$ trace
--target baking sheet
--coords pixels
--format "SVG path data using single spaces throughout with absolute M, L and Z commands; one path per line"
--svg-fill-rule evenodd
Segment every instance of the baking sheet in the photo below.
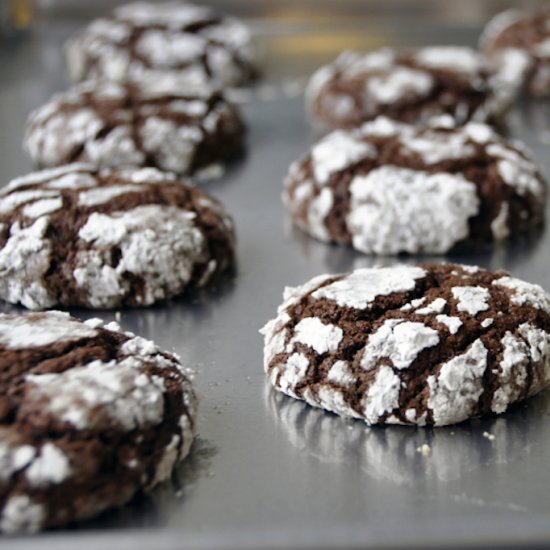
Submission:
M 121 311 L 121 325 L 178 353 L 186 364 L 196 369 L 196 384 L 200 394 L 199 435 L 189 458 L 178 470 L 173 481 L 125 508 L 79 526 L 34 536 L 0 540 L 0 545 L 10 549 L 59 548 L 157 548 L 356 547 L 446 546 L 550 543 L 550 395 L 549 391 L 499 417 L 436 430 L 405 427 L 369 428 L 356 421 L 347 421 L 270 391 L 262 370 L 262 340 L 257 330 L 274 315 L 284 286 L 299 284 L 320 273 L 347 271 L 358 267 L 397 263 L 397 258 L 370 258 L 345 248 L 326 246 L 291 228 L 280 201 L 281 183 L 290 162 L 302 154 L 314 138 L 306 121 L 301 97 L 294 97 L 301 77 L 335 54 L 328 46 L 320 51 L 310 48 L 318 34 L 315 28 L 292 29 L 275 23 L 256 22 L 257 35 L 267 57 L 264 85 L 242 109 L 249 127 L 249 153 L 218 181 L 202 186 L 223 201 L 235 218 L 238 235 L 238 275 L 196 296 L 147 309 Z M 52 23 L 33 32 L 0 44 L 0 166 L 3 183 L 31 168 L 19 145 L 28 112 L 65 85 L 59 49 L 62 41 L 73 29 L 72 23 Z M 514 275 L 550 288 L 549 231 L 498 249 L 445 258 L 493 269 L 509 269 Z M 354 46 L 374 47 L 384 44 L 473 43 L 480 27 L 410 25 L 405 20 L 383 29 L 359 21 L 345 29 Z M 548 170 L 549 108 L 540 104 L 520 106 L 512 115 L 511 133 L 525 140 Z M 427 457 L 416 451 L 425 442 L 433 449 Z M 282 78 L 289 78 L 284 88 L 272 86 Z M 114 320 L 116 312 L 101 313 L 106 320 Z M 98 316 L 93 312 L 79 312 L 84 317 Z

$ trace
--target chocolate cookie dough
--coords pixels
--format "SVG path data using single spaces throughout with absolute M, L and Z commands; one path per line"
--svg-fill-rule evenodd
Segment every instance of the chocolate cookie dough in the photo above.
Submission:
M 493 74 L 481 55 L 468 47 L 442 46 L 433 46 L 410 51 L 398 51 L 386 48 L 366 54 L 350 51 L 343 52 L 334 62 L 320 68 L 311 78 L 306 90 L 306 102 L 311 118 L 330 128 L 354 128 L 381 115 L 403 122 L 414 124 L 424 123 L 435 115 L 450 114 L 459 125 L 471 120 L 500 125 L 512 99 L 507 90 L 494 86 Z
M 264 368 L 272 385 L 285 394 L 341 415 L 362 419 L 369 424 L 448 425 L 481 415 L 505 412 L 510 405 L 535 394 L 550 384 L 550 296 L 539 286 L 516 279 L 504 272 L 491 273 L 472 266 L 429 264 L 417 266 L 400 265 L 383 268 L 359 269 L 347 275 L 320 275 L 300 287 L 286 289 L 277 317 L 265 326 Z
M 337 130 L 320 140 L 306 157 L 293 164 L 286 179 L 283 197 L 295 225 L 320 240 L 350 245 L 366 254 L 429 253 L 444 253 L 452 249 L 501 240 L 540 225 L 543 220 L 546 184 L 537 167 L 519 142 L 506 141 L 485 124 L 471 122 L 462 127 L 454 128 L 451 117 L 443 117 L 420 130 L 382 117 L 354 131 Z
M 99 319 L 82 322 L 61 311 L 22 315 L 0 315 L 0 531 L 7 533 L 24 531 L 31 532 L 92 517 L 107 509 L 125 504 L 140 490 L 146 490 L 169 478 L 176 464 L 187 455 L 194 437 L 196 400 L 188 372 L 174 355 L 162 351 L 152 342 L 128 333 L 121 333 L 115 323 L 103 327 Z
M 487 57 L 498 70 L 502 80 L 534 97 L 550 97 L 550 9 L 532 13 L 511 9 L 499 14 L 488 23 L 481 37 L 480 46 Z
M 249 32 L 245 26 L 237 20 L 223 15 L 209 7 L 180 2 L 151 3 L 145 2 L 135 2 L 117 8 L 107 17 L 95 20 L 66 43 L 65 50 L 70 78 L 74 81 L 104 78 L 116 81 L 142 77 L 149 74 L 157 76 L 163 73 L 177 74 L 183 81 L 193 84 L 212 84 L 223 87 L 245 84 L 256 76 L 255 55 Z
M 217 165 L 242 153 L 245 128 L 238 112 L 218 93 L 203 87 L 192 88 L 181 83 L 176 77 L 166 77 L 129 82 L 123 84 L 86 82 L 56 95 L 47 103 L 32 113 L 27 124 L 24 147 L 37 167 L 44 168 L 76 162 L 86 162 L 102 167 L 150 166 L 180 174 L 188 174 Z
M 113 308 L 121 306 L 146 306 L 204 285 L 215 276 L 234 265 L 234 231 L 232 221 L 219 202 L 198 190 L 176 180 L 174 176 L 152 169 L 98 170 L 82 165 L 70 165 L 34 173 L 15 179 L 0 192 L 0 298 L 33 309 L 50 308 L 57 305 L 96 308 Z

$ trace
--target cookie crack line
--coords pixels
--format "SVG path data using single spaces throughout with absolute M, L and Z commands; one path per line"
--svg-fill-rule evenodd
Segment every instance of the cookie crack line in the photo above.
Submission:
M 550 381 L 550 297 L 539 287 L 510 277 L 504 272 L 490 273 L 476 267 L 447 264 L 424 264 L 417 266 L 360 269 L 350 274 L 336 277 L 320 276 L 300 287 L 288 289 L 277 316 L 261 330 L 265 337 L 264 367 L 273 386 L 283 393 L 345 416 L 363 418 L 368 424 L 389 423 L 448 425 L 481 415 L 504 412 L 508 406 L 543 389 Z
M 55 305 L 76 306 L 104 309 L 124 305 L 142 306 L 173 297 L 203 286 L 220 275 L 233 269 L 235 258 L 235 235 L 233 220 L 217 200 L 177 179 L 173 174 L 164 173 L 152 168 L 99 170 L 83 165 L 72 165 L 61 169 L 37 172 L 11 182 L 0 195 L 0 221 L 4 230 L 0 244 L 0 297 L 11 303 L 21 303 L 30 309 L 44 309 Z
M 51 311 L 24 315 L 0 314 L 0 364 L 17 364 L 18 371 L 2 382 L 5 388 L 16 388 L 9 396 L 16 411 L 8 420 L 4 417 L 0 423 L 0 532 L 32 532 L 90 518 L 110 508 L 122 506 L 142 490 L 146 491 L 169 478 L 175 467 L 188 453 L 195 435 L 196 396 L 191 381 L 191 373 L 176 356 L 160 350 L 154 343 L 128 332 L 122 333 L 116 322 L 105 325 L 97 318 L 83 323 L 63 312 Z M 0 408 L 7 402 L 2 398 Z

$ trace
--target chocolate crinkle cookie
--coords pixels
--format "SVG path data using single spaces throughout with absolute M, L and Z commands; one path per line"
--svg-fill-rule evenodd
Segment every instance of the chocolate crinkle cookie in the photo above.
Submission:
M 497 69 L 502 80 L 535 97 L 550 97 L 550 9 L 534 13 L 524 12 L 520 10 L 512 9 L 499 14 L 490 21 L 482 34 L 480 41 L 480 46 L 490 61 Z
M 166 76 L 119 84 L 110 82 L 86 82 L 55 95 L 50 101 L 32 113 L 27 123 L 24 147 L 37 167 L 44 168 L 76 162 L 86 162 L 101 167 L 149 166 L 181 174 L 189 174 L 212 167 L 239 155 L 243 149 L 245 127 L 236 109 L 225 100 L 221 94 L 206 87 L 192 87 L 182 84 L 176 77 Z
M 322 241 L 347 244 L 367 254 L 428 253 L 444 253 L 456 247 L 501 240 L 540 225 L 543 220 L 546 184 L 537 167 L 521 144 L 505 140 L 484 124 L 472 122 L 456 129 L 450 117 L 443 117 L 420 129 L 381 117 L 353 131 L 336 130 L 319 141 L 305 158 L 291 165 L 285 184 L 283 198 L 296 226 Z
M 545 388 L 550 383 L 550 296 L 539 286 L 516 279 L 503 272 L 491 273 L 472 266 L 445 264 L 417 266 L 400 265 L 386 268 L 359 269 L 350 274 L 337 276 L 321 275 L 299 287 L 286 289 L 277 317 L 265 326 L 264 367 L 271 383 L 277 390 L 315 406 L 345 416 L 362 419 L 369 424 L 448 425 L 489 413 L 503 413 L 510 405 L 533 395 Z
M 50 308 L 54 306 L 79 306 L 102 309 L 123 306 L 143 306 L 178 295 L 189 289 L 203 286 L 216 275 L 231 267 L 234 260 L 234 223 L 218 201 L 167 174 L 153 169 L 97 170 L 81 165 L 71 165 L 34 173 L 15 179 L 0 192 L 0 298 L 33 309 Z
M 255 54 L 248 29 L 236 19 L 222 15 L 210 7 L 180 2 L 154 3 L 134 2 L 117 8 L 107 17 L 95 20 L 66 43 L 65 52 L 70 78 L 74 81 L 103 78 L 120 81 L 130 78 L 139 78 L 149 74 L 175 73 L 188 83 L 199 84 L 212 84 L 223 87 L 245 84 L 257 76 Z
M 509 88 L 495 85 L 494 74 L 482 56 L 471 48 L 452 46 L 434 46 L 408 51 L 398 51 L 387 48 L 365 54 L 352 51 L 345 51 L 333 62 L 318 69 L 311 78 L 306 89 L 306 102 L 311 118 L 329 128 L 349 128 L 356 127 L 381 115 L 403 122 L 414 124 L 424 123 L 435 115 L 450 114 L 459 125 L 471 120 L 499 125 L 503 125 L 503 116 L 509 107 L 512 99 Z
M 22 315 L 0 315 L 0 531 L 7 533 L 26 531 L 31 532 L 93 517 L 107 509 L 125 504 L 140 490 L 147 490 L 169 478 L 174 468 L 188 453 L 194 437 L 196 400 L 188 371 L 174 355 L 163 352 L 152 342 L 128 333 L 122 333 L 114 322 L 104 327 L 99 319 L 82 322 L 61 311 Z

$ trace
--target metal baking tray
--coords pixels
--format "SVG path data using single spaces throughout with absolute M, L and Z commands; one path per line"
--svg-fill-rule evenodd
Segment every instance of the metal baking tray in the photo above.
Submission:
M 339 19 L 308 22 L 256 17 L 252 24 L 265 55 L 264 82 L 252 93 L 244 93 L 242 109 L 249 128 L 249 153 L 218 181 L 202 184 L 205 189 L 221 199 L 235 216 L 238 234 L 238 274 L 201 294 L 146 309 L 102 312 L 107 321 L 119 316 L 122 327 L 154 340 L 162 347 L 177 352 L 186 364 L 196 369 L 196 384 L 200 395 L 199 434 L 188 460 L 177 470 L 173 480 L 130 505 L 81 525 L 32 536 L 0 539 L 0 546 L 12 549 L 75 548 L 149 549 L 208 548 L 441 547 L 531 545 L 550 543 L 550 392 L 544 393 L 500 417 L 478 420 L 447 428 L 419 429 L 408 427 L 369 428 L 359 421 L 347 421 L 270 391 L 262 370 L 262 340 L 257 330 L 275 313 L 284 285 L 296 285 L 322 272 L 345 272 L 357 267 L 415 261 L 419 258 L 370 258 L 348 249 L 319 243 L 291 228 L 280 200 L 281 183 L 290 162 L 302 154 L 315 138 L 305 118 L 299 79 L 347 45 L 367 49 L 385 44 L 412 45 L 435 43 L 474 44 L 482 23 L 460 24 L 455 21 L 422 19 Z M 21 35 L 0 42 L 0 167 L 3 183 L 31 168 L 20 147 L 26 114 L 66 84 L 59 45 L 82 22 L 55 18 Z M 549 230 L 540 235 L 499 248 L 458 256 L 431 259 L 477 264 L 490 269 L 505 268 L 517 276 L 550 287 Z M 550 169 L 548 150 L 550 109 L 542 104 L 521 105 L 511 116 L 511 135 L 525 140 L 541 163 Z M 427 457 L 416 451 L 425 442 L 433 449 Z M 77 311 L 83 317 L 97 316 L 97 312 Z

